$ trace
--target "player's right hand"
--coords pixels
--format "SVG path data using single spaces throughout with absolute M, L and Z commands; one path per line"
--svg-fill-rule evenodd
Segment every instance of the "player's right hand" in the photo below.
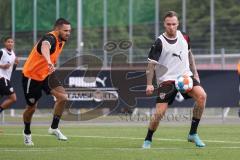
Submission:
M 49 63 L 48 66 L 49 72 L 50 74 L 54 72 L 56 70 L 53 64 L 51 63 Z
M 146 90 L 146 95 L 152 95 L 154 91 L 154 86 L 152 85 L 147 85 Z

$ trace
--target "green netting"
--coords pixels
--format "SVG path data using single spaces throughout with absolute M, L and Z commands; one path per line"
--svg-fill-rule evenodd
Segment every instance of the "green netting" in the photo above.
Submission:
M 21 31 L 32 30 L 33 26 L 33 1 L 25 0 L 18 0 L 14 3 L 16 3 L 15 13 L 16 19 L 16 31 Z
M 48 1 L 50 0 L 38 0 L 37 3 L 37 29 L 40 30 L 49 30 L 53 28 L 54 27 L 52 27 L 56 19 L 56 5 L 47 5 L 51 2 L 55 2 L 54 0 Z M 52 3 L 55 4 L 57 3 Z
M 129 0 L 107 0 L 107 16 L 108 26 L 127 26 L 129 22 Z M 83 0 L 83 23 L 83 27 L 103 27 L 103 0 Z M 56 18 L 56 0 L 37 0 L 37 29 L 43 31 L 52 29 L 53 24 Z M 33 1 L 25 0 L 16 0 L 16 31 L 31 31 L 33 28 Z M 154 21 L 154 17 L 155 1 L 151 0 L 152 1 L 138 0 L 133 0 L 133 24 L 140 24 L 152 22 Z M 60 0 L 60 17 L 66 18 L 72 23 L 72 27 L 76 29 L 77 23 L 77 0 Z

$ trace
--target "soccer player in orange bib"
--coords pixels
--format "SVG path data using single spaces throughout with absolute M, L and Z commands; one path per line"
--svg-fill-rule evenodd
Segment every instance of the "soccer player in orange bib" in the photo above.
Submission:
M 34 144 L 32 140 L 31 132 L 30 128 L 32 117 L 36 109 L 38 101 L 42 95 L 42 90 L 47 94 L 53 95 L 56 99 L 54 107 L 54 113 L 52 122 L 51 126 L 48 130 L 49 134 L 53 134 L 60 140 L 67 140 L 67 137 L 62 134 L 58 127 L 59 122 L 64 109 L 65 104 L 67 100 L 67 95 L 63 87 L 55 74 L 55 65 L 60 54 L 61 53 L 65 43 L 69 38 L 71 31 L 71 24 L 66 20 L 60 17 L 55 23 L 54 30 L 50 32 L 43 36 L 33 48 L 29 56 L 24 65 L 23 70 L 23 74 L 22 83 L 25 97 L 27 105 L 25 110 L 23 114 L 23 119 L 25 127 L 23 132 L 24 140 L 24 144 L 28 146 L 33 146 Z M 51 85 L 49 80 L 51 79 Z

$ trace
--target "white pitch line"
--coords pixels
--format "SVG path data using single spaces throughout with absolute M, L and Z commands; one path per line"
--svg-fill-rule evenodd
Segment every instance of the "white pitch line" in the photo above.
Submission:
M 139 148 L 135 148 L 121 147 L 123 148 L 117 147 L 108 148 L 96 147 L 80 147 L 76 149 L 85 150 L 90 150 L 94 149 L 103 150 L 109 149 L 116 150 L 147 150 L 149 149 L 144 149 L 140 147 Z M 193 146 L 195 147 L 152 147 L 151 150 L 178 150 L 182 149 L 180 150 L 191 149 L 204 149 L 204 148 L 200 148 Z M 240 149 L 240 146 L 236 146 L 222 147 L 210 147 L 206 146 L 208 147 L 204 147 L 208 149 Z
M 221 143 L 236 144 L 240 144 L 240 141 L 227 141 L 213 140 L 203 140 L 204 142 L 217 143 Z M 184 142 L 188 140 L 180 139 L 169 139 L 157 138 L 154 140 L 165 141 L 173 141 Z
M 0 148 L 0 152 L 20 152 L 24 151 L 29 152 L 50 152 L 55 151 L 58 149 L 54 149 L 50 148 L 51 149 L 47 148 L 49 149 L 45 148 L 34 148 L 30 147 L 25 149 L 21 148 Z
M 88 136 L 72 135 L 68 135 L 68 137 L 75 138 L 91 138 L 108 139 L 118 139 L 135 140 L 144 140 L 144 138 L 136 137 L 116 137 L 100 136 Z M 217 143 L 234 144 L 240 144 L 240 141 L 230 141 L 214 140 L 202 140 L 205 142 L 213 143 Z M 162 141 L 170 141 L 185 142 L 188 140 L 186 139 L 176 139 L 172 138 L 174 139 L 164 138 L 156 138 L 153 140 Z M 12 136 L 22 136 L 22 134 L 17 134 L 5 133 L 7 134 L 3 134 L 1 135 Z M 32 136 L 46 137 L 51 136 L 53 135 L 32 134 Z
M 70 148 L 70 149 L 85 150 L 106 150 L 114 150 L 127 151 L 131 152 L 132 151 L 141 151 L 146 150 L 144 151 L 151 150 L 190 150 L 203 149 L 205 148 L 189 147 L 167 147 L 158 147 L 154 148 L 154 147 L 150 149 L 145 149 L 138 147 L 140 148 L 133 148 L 125 147 L 127 148 L 121 147 L 123 148 L 117 147 L 108 148 L 96 147 L 73 147 L 55 148 L 35 148 L 31 147 L 27 149 L 17 148 L 0 148 L 0 152 L 36 152 L 50 152 L 62 150 L 63 151 Z M 231 146 L 227 147 L 204 147 L 208 150 L 215 149 L 228 149 L 232 151 L 232 149 L 240 149 L 240 147 L 236 146 Z
M 228 141 L 214 140 L 204 140 L 202 141 L 213 143 L 223 143 L 236 144 L 240 144 L 240 141 Z

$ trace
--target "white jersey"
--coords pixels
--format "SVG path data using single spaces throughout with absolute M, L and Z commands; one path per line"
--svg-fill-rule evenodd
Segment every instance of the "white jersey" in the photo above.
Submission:
M 159 58 L 158 63 L 160 64 L 160 68 L 157 64 L 155 72 L 158 84 L 162 83 L 164 81 L 172 80 L 176 80 L 177 77 L 181 75 L 186 75 L 184 74 L 191 76 L 193 75 L 191 71 L 190 70 L 189 61 L 188 44 L 183 35 L 180 31 L 177 31 L 176 37 L 176 41 L 174 44 L 170 44 L 162 34 L 158 37 L 162 42 L 162 50 L 161 55 Z M 166 72 L 165 74 L 161 74 L 161 68 L 162 70 L 161 64 L 165 69 L 166 67 Z
M 13 66 L 15 62 L 16 57 L 14 52 L 12 51 L 10 52 L 6 49 L 4 48 L 0 50 L 0 51 L 2 54 L 0 56 L 0 63 L 1 65 L 6 64 L 11 64 L 11 65 L 8 69 L 4 69 L 0 68 L 0 77 L 4 77 L 6 79 L 10 80 L 13 68 Z

